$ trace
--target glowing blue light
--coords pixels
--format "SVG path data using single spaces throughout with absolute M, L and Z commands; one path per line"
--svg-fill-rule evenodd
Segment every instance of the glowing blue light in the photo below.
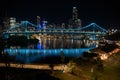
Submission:
M 37 45 L 37 49 L 43 49 L 42 45 L 39 43 Z
M 15 55 L 16 56 L 16 60 L 23 62 L 28 63 L 35 61 L 39 59 L 42 59 L 43 57 L 46 58 L 44 57 L 56 56 L 60 57 L 60 55 L 61 49 L 5 49 L 4 51 L 10 55 L 10 56 L 14 56 Z M 63 52 L 66 57 L 80 57 L 84 51 L 85 52 L 86 52 L 90 50 L 90 49 L 94 49 L 92 48 L 82 48 L 78 49 L 62 49 Z

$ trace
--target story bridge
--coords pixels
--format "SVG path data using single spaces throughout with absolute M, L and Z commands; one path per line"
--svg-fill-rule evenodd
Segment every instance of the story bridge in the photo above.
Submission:
M 80 28 L 72 29 L 58 28 L 60 29 L 56 28 L 50 28 L 42 29 L 38 29 L 37 25 L 35 25 L 31 23 L 28 21 L 22 21 L 20 24 L 15 26 L 16 27 L 10 28 L 5 32 L 4 31 L 5 38 L 9 38 L 9 35 L 23 34 L 29 37 L 29 35 L 34 34 L 48 34 L 53 35 L 54 34 L 58 34 L 65 35 L 63 34 L 74 35 L 107 35 L 105 34 L 109 32 L 105 29 L 101 27 L 95 23 L 91 23 L 88 25 Z

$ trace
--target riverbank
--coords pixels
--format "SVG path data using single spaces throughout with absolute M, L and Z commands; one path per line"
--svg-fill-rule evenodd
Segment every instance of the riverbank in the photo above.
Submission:
M 101 49 L 99 48 L 93 50 L 92 52 L 95 53 L 99 54 L 98 57 L 94 58 L 93 56 L 91 59 L 91 56 L 83 57 L 73 60 L 71 60 L 67 66 L 67 70 L 66 71 L 72 74 L 77 76 L 82 77 L 84 76 L 86 79 L 91 80 L 120 80 L 120 72 L 119 74 L 120 70 L 120 49 L 119 51 L 120 47 L 119 46 L 115 46 L 114 44 L 110 45 L 109 45 L 101 47 Z M 101 57 L 102 54 L 108 55 L 108 57 L 106 59 L 102 60 Z M 91 54 L 93 53 L 89 53 L 87 54 Z M 106 51 L 107 48 L 107 53 Z M 111 53 L 113 54 L 110 54 Z

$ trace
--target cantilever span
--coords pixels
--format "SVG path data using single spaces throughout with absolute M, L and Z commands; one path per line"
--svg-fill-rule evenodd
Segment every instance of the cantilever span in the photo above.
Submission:
M 83 31 L 92 29 L 92 31 L 96 32 L 97 31 L 107 33 L 109 32 L 105 29 L 101 27 L 95 23 L 90 23 L 90 24 L 81 28 L 82 31 L 83 29 Z
M 33 30 L 34 29 L 35 32 L 37 30 L 37 26 L 33 24 L 28 21 L 21 21 L 21 24 L 17 25 L 16 26 L 11 28 L 11 27 L 5 32 L 13 32 L 18 31 L 18 33 L 20 29 L 22 32 L 29 31 L 30 26 Z

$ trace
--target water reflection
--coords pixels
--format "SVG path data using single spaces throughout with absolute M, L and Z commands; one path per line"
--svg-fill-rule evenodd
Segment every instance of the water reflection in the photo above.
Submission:
M 40 49 L 62 49 L 60 48 L 65 49 L 69 49 L 73 48 L 71 49 L 80 48 L 87 48 L 94 47 L 96 44 L 93 42 L 89 40 L 85 40 L 73 39 L 69 39 L 65 38 L 67 39 L 63 38 L 41 38 L 38 44 L 37 43 L 37 48 Z

